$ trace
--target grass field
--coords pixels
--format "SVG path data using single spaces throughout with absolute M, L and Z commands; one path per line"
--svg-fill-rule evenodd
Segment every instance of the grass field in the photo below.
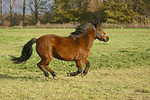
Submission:
M 35 50 L 35 45 L 33 45 L 34 50 L 31 58 L 25 64 L 15 65 L 10 61 L 9 55 L 19 56 L 23 45 L 29 40 L 34 37 L 38 38 L 39 37 L 46 34 L 55 34 L 63 36 L 68 36 L 70 32 L 74 31 L 74 29 L 0 29 L 0 92 L 0 99 L 5 100 L 89 100 L 150 100 L 150 29 L 104 29 L 110 38 L 110 41 L 106 43 L 95 40 L 90 53 L 88 59 L 91 63 L 91 67 L 88 74 L 83 78 L 79 75 L 75 77 L 67 77 L 66 73 L 70 71 L 76 71 L 75 62 L 67 62 L 54 59 L 51 61 L 50 66 L 56 73 L 58 77 L 57 81 L 51 78 L 49 81 L 46 81 L 44 75 L 36 65 L 40 60 L 40 59 Z

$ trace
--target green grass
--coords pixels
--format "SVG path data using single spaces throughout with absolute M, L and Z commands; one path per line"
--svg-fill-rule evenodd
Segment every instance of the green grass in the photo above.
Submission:
M 50 62 L 50 66 L 56 73 L 59 79 L 55 80 L 51 78 L 49 81 L 46 81 L 44 75 L 36 65 L 40 60 L 40 59 L 35 50 L 35 45 L 33 45 L 34 50 L 31 58 L 25 64 L 15 65 L 10 61 L 9 55 L 19 56 L 23 45 L 32 38 L 35 37 L 37 38 L 43 35 L 48 34 L 55 34 L 63 36 L 68 36 L 70 32 L 74 31 L 74 29 L 0 29 L 0 91 L 0 99 L 7 100 L 54 100 L 52 99 L 60 100 L 64 99 L 78 100 L 85 100 L 89 99 L 98 100 L 149 100 L 150 98 L 150 43 L 150 29 L 104 29 L 110 38 L 110 41 L 106 43 L 95 40 L 90 52 L 88 59 L 91 63 L 91 67 L 88 74 L 83 78 L 79 75 L 75 77 L 67 77 L 66 73 L 70 71 L 76 71 L 75 62 L 67 62 L 55 59 Z

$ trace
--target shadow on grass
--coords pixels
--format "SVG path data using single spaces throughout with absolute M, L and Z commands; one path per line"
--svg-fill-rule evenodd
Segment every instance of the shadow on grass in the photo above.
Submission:
M 57 76 L 57 79 L 55 79 L 52 77 L 51 77 L 47 80 L 44 75 L 34 76 L 29 75 L 27 76 L 14 76 L 8 75 L 0 74 L 0 80 L 4 79 L 9 80 L 15 80 L 26 81 L 41 82 L 56 82 L 63 81 L 67 82 L 72 81 L 76 78 L 74 77 L 68 76 L 70 77 L 66 76 L 62 76 L 62 77 Z M 77 76 L 75 77 L 82 77 L 79 75 Z
M 41 76 L 43 77 L 37 76 L 29 76 L 31 75 L 27 76 L 13 76 L 0 74 L 0 79 L 9 79 L 13 80 L 16 79 L 28 81 L 28 80 L 33 81 L 46 81 L 45 77 Z M 51 81 L 51 78 L 50 79 Z
M 12 79 L 21 78 L 19 77 L 14 77 L 7 75 L 0 74 L 0 79 Z

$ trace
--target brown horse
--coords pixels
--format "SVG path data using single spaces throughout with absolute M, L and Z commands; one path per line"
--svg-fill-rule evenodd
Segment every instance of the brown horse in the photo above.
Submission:
M 98 40 L 106 42 L 110 39 L 109 38 L 106 33 L 102 30 L 98 24 L 93 25 L 92 23 L 84 23 L 86 24 L 82 24 L 77 27 L 75 32 L 71 33 L 72 34 L 68 37 L 64 37 L 51 34 L 42 36 L 37 39 L 34 38 L 30 40 L 27 44 L 24 45 L 21 56 L 19 57 L 10 56 L 13 58 L 11 60 L 16 64 L 24 62 L 28 60 L 32 54 L 32 46 L 35 42 L 36 44 L 36 50 L 41 59 L 41 60 L 37 65 L 44 73 L 47 79 L 48 77 L 49 79 L 49 75 L 47 71 L 49 71 L 53 77 L 54 79 L 56 76 L 56 75 L 54 71 L 49 67 L 49 62 L 54 58 L 67 61 L 75 61 L 76 65 L 76 66 L 78 69 L 78 71 L 66 74 L 69 76 L 75 76 L 82 72 L 82 63 L 84 63 L 86 64 L 86 68 L 85 69 L 81 75 L 82 77 L 86 75 L 90 66 L 90 62 L 87 59 L 88 56 L 91 48 L 95 39 L 100 39 Z

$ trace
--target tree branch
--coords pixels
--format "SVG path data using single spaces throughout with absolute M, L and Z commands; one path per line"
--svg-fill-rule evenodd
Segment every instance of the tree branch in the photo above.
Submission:
M 16 1 L 17 0 L 14 0 L 12 6 L 13 7 Z
M 31 6 L 30 7 L 31 3 L 30 5 L 26 4 L 34 14 L 35 12 Z

